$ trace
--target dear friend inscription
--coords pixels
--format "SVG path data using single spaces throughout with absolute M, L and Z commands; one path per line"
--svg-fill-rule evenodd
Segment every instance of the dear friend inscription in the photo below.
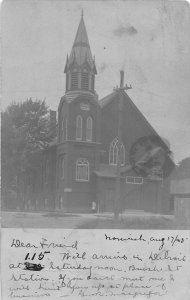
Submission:
M 188 288 L 189 268 L 189 237 L 188 232 L 172 231 L 118 231 L 102 230 L 98 231 L 86 230 L 77 231 L 61 230 L 24 230 L 14 230 L 14 236 L 10 231 L 4 229 L 2 243 L 2 263 L 3 277 L 2 282 L 3 300 L 12 299 L 58 299 L 62 298 L 73 299 L 150 299 L 187 299 L 189 292 Z

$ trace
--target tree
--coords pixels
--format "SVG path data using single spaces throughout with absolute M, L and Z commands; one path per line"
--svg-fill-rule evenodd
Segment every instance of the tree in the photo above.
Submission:
M 2 186 L 4 198 L 9 197 L 12 195 L 18 195 L 18 184 L 21 174 L 33 174 L 39 171 L 39 167 L 42 150 L 46 149 L 50 141 L 55 137 L 55 133 L 50 130 L 48 107 L 46 105 L 44 101 L 29 99 L 21 103 L 14 102 L 10 105 L 7 108 L 1 115 L 2 131 Z
M 180 161 L 176 169 L 176 177 L 179 179 L 190 178 L 190 157 L 188 157 Z

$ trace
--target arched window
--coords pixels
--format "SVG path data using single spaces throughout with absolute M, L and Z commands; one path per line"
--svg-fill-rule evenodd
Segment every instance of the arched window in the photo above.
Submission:
M 111 144 L 110 146 L 109 157 L 109 164 L 112 165 L 117 165 L 118 155 L 118 145 L 117 147 L 118 140 L 116 139 L 114 139 Z
M 89 162 L 85 159 L 78 159 L 76 163 L 76 181 L 89 181 Z
M 86 141 L 92 141 L 92 118 L 90 116 L 87 118 L 86 129 Z
M 64 179 L 64 159 L 62 156 L 60 159 L 60 175 L 61 179 Z
M 64 139 L 64 118 L 62 118 L 61 123 L 61 141 L 65 140 Z
M 76 140 L 82 140 L 82 125 L 83 121 L 82 123 L 82 117 L 79 115 L 78 114 L 76 121 Z
M 47 183 L 48 182 L 49 170 L 49 162 L 48 157 L 45 161 L 44 170 L 44 182 Z
M 68 140 L 68 129 L 67 122 L 67 118 L 65 118 L 65 140 Z
M 121 144 L 121 165 L 124 166 L 125 164 L 125 148 L 123 144 Z
M 112 165 L 117 165 L 118 161 L 118 154 L 119 150 L 118 147 L 118 140 L 116 137 L 112 142 L 110 146 L 109 155 L 109 164 Z M 121 165 L 125 165 L 125 148 L 123 144 L 121 144 Z

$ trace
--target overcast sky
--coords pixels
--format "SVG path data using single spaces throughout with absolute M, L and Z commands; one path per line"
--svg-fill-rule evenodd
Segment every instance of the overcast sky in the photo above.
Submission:
M 125 69 L 125 82 L 132 85 L 133 89 L 127 92 L 133 101 L 160 135 L 169 140 L 176 162 L 190 155 L 190 7 L 187 2 L 177 1 L 76 1 L 13 0 L 2 2 L 2 86 L 3 95 L 2 106 L 4 110 L 11 101 L 23 101 L 29 97 L 41 99 L 45 99 L 51 109 L 57 110 L 60 99 L 64 94 L 65 88 L 65 81 L 64 68 L 67 54 L 71 49 L 80 20 L 81 9 L 84 8 L 84 17 L 92 53 L 95 55 L 98 74 L 96 78 L 96 90 L 100 98 L 112 92 L 114 86 L 119 85 L 119 69 Z

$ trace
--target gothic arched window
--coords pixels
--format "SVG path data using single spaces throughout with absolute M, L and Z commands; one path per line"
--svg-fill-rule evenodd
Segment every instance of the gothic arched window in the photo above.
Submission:
M 86 129 L 86 141 L 92 141 L 92 118 L 90 116 L 87 118 Z
M 82 140 L 82 127 L 83 123 L 82 125 L 83 121 L 82 118 L 79 114 L 76 119 L 76 140 Z
M 78 159 L 76 163 L 76 181 L 89 181 L 89 162 L 85 159 Z
M 109 155 L 109 164 L 112 165 L 117 165 L 118 161 L 118 154 L 119 150 L 118 147 L 118 140 L 116 137 L 112 142 L 110 146 Z M 125 148 L 123 144 L 121 144 L 121 165 L 125 165 Z
M 125 148 L 123 144 L 121 144 L 121 165 L 124 166 L 125 164 Z

